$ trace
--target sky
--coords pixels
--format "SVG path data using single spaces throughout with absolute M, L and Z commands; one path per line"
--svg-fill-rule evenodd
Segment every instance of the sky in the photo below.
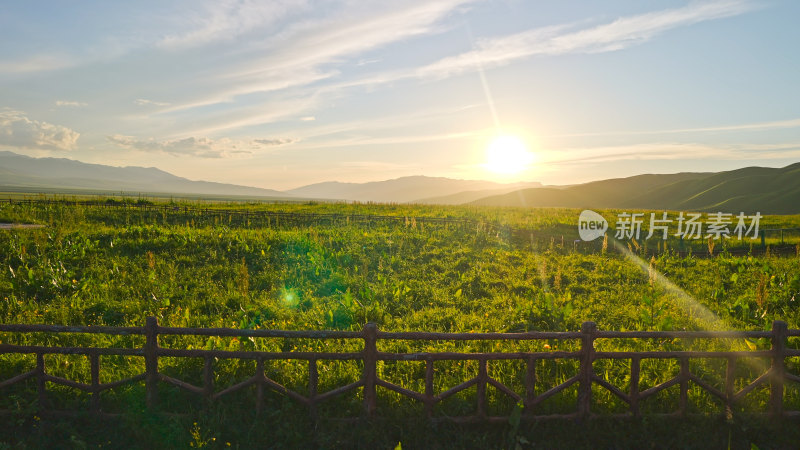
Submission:
M 524 0 L 341 0 L 199 1 L 32 1 L 0 3 L 0 149 L 37 157 L 49 156 L 109 165 L 157 167 L 182 177 L 284 190 L 322 181 L 368 182 L 412 175 L 567 184 L 647 173 L 726 170 L 753 165 L 779 167 L 800 161 L 800 26 L 800 2 L 793 0 L 628 1 Z

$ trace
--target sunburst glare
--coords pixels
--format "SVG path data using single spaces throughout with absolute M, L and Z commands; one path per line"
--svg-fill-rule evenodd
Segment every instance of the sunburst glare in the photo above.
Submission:
M 492 140 L 487 147 L 485 169 L 496 174 L 508 175 L 512 175 L 520 173 L 528 169 L 535 159 L 534 155 L 531 153 L 523 140 L 516 136 L 508 135 L 500 135 Z

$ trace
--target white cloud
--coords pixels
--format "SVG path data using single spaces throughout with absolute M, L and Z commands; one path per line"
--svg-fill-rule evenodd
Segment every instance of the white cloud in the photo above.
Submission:
M 85 102 L 71 101 L 57 100 L 55 103 L 57 107 L 85 107 L 89 105 Z
M 168 49 L 178 49 L 197 46 L 216 41 L 230 41 L 241 35 L 275 23 L 296 12 L 307 10 L 310 6 L 306 0 L 272 0 L 268 2 L 249 0 L 217 0 L 205 4 L 198 8 L 192 8 L 183 19 L 187 22 L 196 24 L 191 30 L 166 36 L 158 45 Z
M 296 142 L 296 139 L 284 138 L 280 138 L 276 139 L 256 139 L 251 142 L 253 142 L 265 146 L 278 146 L 290 144 Z
M 498 38 L 479 40 L 474 50 L 455 56 L 446 58 L 417 70 L 416 76 L 442 78 L 467 71 L 475 70 L 480 65 L 486 67 L 503 65 L 519 59 L 536 55 L 558 55 L 574 53 L 597 53 L 615 51 L 645 42 L 660 34 L 675 28 L 706 21 L 739 15 L 755 8 L 752 4 L 743 0 L 727 0 L 705 3 L 694 3 L 684 7 L 619 18 L 609 23 L 575 31 L 575 25 L 562 25 L 540 28 Z
M 328 123 L 312 127 L 299 127 L 293 130 L 289 134 L 298 135 L 303 141 L 304 148 L 312 141 L 322 142 L 318 146 L 325 146 L 329 141 L 332 145 L 337 141 L 329 139 L 333 136 L 349 136 L 339 142 L 334 146 L 344 146 L 379 136 L 394 136 L 389 143 L 416 142 L 444 139 L 441 135 L 421 135 L 413 129 L 419 125 L 428 125 L 435 122 L 441 122 L 447 124 L 449 129 L 458 130 L 449 136 L 455 139 L 468 136 L 482 136 L 497 132 L 493 129 L 470 129 L 468 133 L 463 133 L 464 128 L 457 126 L 453 129 L 451 125 L 460 123 L 458 114 L 481 105 L 469 104 L 452 108 L 432 108 L 410 113 L 397 114 L 364 118 L 352 121 Z
M 180 138 L 200 135 L 204 136 L 225 134 L 226 130 L 245 128 L 283 120 L 292 119 L 306 112 L 313 107 L 317 98 L 313 95 L 307 98 L 296 98 L 285 101 L 278 100 L 263 104 L 258 104 L 248 107 L 241 107 L 230 110 L 222 108 L 221 113 L 208 114 L 201 118 L 197 119 L 191 123 L 191 128 L 184 129 L 172 135 L 171 138 Z
M 230 158 L 251 156 L 256 151 L 271 147 L 290 144 L 296 141 L 292 139 L 268 139 L 236 140 L 227 138 L 215 139 L 204 137 L 190 137 L 172 140 L 140 139 L 131 136 L 119 135 L 107 136 L 108 141 L 123 148 L 149 152 L 161 152 L 177 156 L 192 156 L 206 158 Z
M 680 129 L 661 131 L 661 133 L 677 133 L 700 132 L 736 131 L 759 131 L 775 129 L 795 128 L 800 127 L 800 119 L 790 119 L 781 121 L 763 122 L 713 127 L 691 128 Z
M 16 75 L 57 70 L 74 66 L 76 61 L 62 55 L 44 54 L 27 57 L 14 61 L 0 61 L 0 74 L 16 74 Z
M 335 138 L 316 143 L 307 143 L 302 146 L 303 149 L 322 148 L 352 147 L 403 144 L 407 144 L 427 142 L 448 141 L 469 139 L 484 135 L 484 131 L 467 131 L 461 132 L 421 135 L 398 135 L 383 137 L 372 137 L 368 136 L 360 137 Z
M 62 151 L 74 149 L 80 134 L 66 127 L 29 119 L 23 112 L 8 110 L 0 112 L 0 145 L 29 149 L 54 150 Z
M 368 59 L 370 60 L 364 59 L 360 59 L 356 64 L 357 67 L 361 67 L 367 65 L 377 63 L 383 61 L 380 59 Z
M 363 160 L 365 161 L 345 161 L 338 163 L 338 166 L 353 169 L 359 169 L 371 171 L 387 171 L 406 170 L 415 168 L 415 166 L 404 164 L 391 163 L 382 161 Z
M 258 93 L 268 92 L 309 85 L 338 76 L 340 72 L 324 67 L 330 64 L 336 64 L 367 51 L 417 36 L 437 32 L 442 29 L 440 22 L 456 8 L 476 0 L 453 0 L 425 1 L 418 0 L 404 2 L 402 9 L 388 2 L 378 2 L 358 5 L 346 2 L 333 13 L 321 19 L 311 19 L 294 22 L 278 33 L 263 34 L 250 38 L 248 46 L 234 49 L 241 62 L 225 66 L 216 77 L 209 76 L 206 96 L 176 105 L 165 112 L 172 112 L 233 101 L 235 97 Z
M 638 135 L 683 134 L 705 133 L 710 132 L 738 132 L 759 131 L 800 128 L 800 119 L 789 119 L 786 120 L 728 125 L 687 128 L 654 130 L 626 131 L 612 131 L 576 133 L 548 134 L 539 135 L 542 137 L 581 137 L 604 136 L 634 136 Z
M 518 60 L 534 56 L 551 56 L 575 53 L 598 53 L 616 51 L 645 42 L 672 29 L 697 23 L 739 15 L 754 9 L 754 5 L 746 0 L 724 0 L 708 3 L 694 3 L 684 7 L 619 18 L 611 22 L 582 29 L 577 28 L 585 23 L 548 26 L 500 37 L 479 39 L 473 50 L 457 55 L 444 58 L 430 64 L 414 69 L 403 69 L 374 74 L 358 79 L 352 79 L 327 88 L 331 90 L 359 86 L 373 86 L 411 78 L 426 78 L 441 79 L 467 72 L 510 64 Z
M 615 146 L 608 146 L 584 148 L 569 148 L 538 152 L 539 164 L 548 165 L 606 162 L 626 160 L 742 160 L 767 159 L 780 159 L 800 157 L 800 142 L 771 144 L 718 144 L 698 143 L 654 142 Z
M 146 99 L 140 99 L 142 98 L 134 100 L 134 104 L 138 106 L 169 106 L 170 104 L 171 103 L 155 101 Z

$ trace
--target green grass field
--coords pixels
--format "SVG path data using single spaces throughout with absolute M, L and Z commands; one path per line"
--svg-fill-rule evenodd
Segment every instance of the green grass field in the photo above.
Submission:
M 0 323 L 142 326 L 147 316 L 157 316 L 162 326 L 303 330 L 359 330 L 368 321 L 387 331 L 498 332 L 578 330 L 582 321 L 595 321 L 601 330 L 769 330 L 773 320 L 785 320 L 792 329 L 800 328 L 800 240 L 785 239 L 783 248 L 796 245 L 797 251 L 783 255 L 747 253 L 761 242 L 716 242 L 712 257 L 680 254 L 677 242 L 619 242 L 627 256 L 613 245 L 575 243 L 579 210 L 420 206 L 416 205 L 175 203 L 167 210 L 140 210 L 131 208 L 103 208 L 96 206 L 0 204 L 0 221 L 46 224 L 36 230 L 0 230 Z M 497 448 L 569 447 L 594 442 L 575 428 L 597 432 L 600 445 L 611 448 L 622 433 L 634 440 L 620 441 L 622 447 L 646 447 L 649 438 L 663 433 L 662 446 L 690 447 L 694 444 L 779 445 L 798 437 L 797 428 L 737 419 L 685 422 L 682 429 L 707 431 L 710 441 L 674 432 L 671 424 L 643 422 L 582 425 L 547 423 L 462 428 L 456 425 L 431 425 L 413 420 L 415 405 L 389 393 L 380 397 L 380 411 L 393 418 L 367 431 L 337 424 L 313 425 L 302 409 L 277 395 L 267 399 L 274 405 L 262 417 L 252 418 L 252 396 L 244 393 L 225 406 L 204 407 L 178 391 L 164 390 L 168 411 L 193 411 L 190 419 L 153 417 L 144 411 L 141 385 L 116 390 L 104 399 L 104 410 L 128 413 L 111 427 L 93 431 L 89 419 L 40 420 L 35 415 L 35 389 L 22 383 L 5 390 L 1 406 L 17 411 L 0 432 L 8 447 L 72 446 L 211 447 L 344 447 L 387 448 L 402 440 L 404 448 L 466 446 Z M 323 350 L 321 341 L 185 337 L 161 344 L 178 348 Z M 2 343 L 130 345 L 136 337 L 3 335 Z M 512 349 L 512 343 L 392 343 L 392 350 L 480 351 Z M 85 357 L 65 356 L 48 360 L 48 370 L 55 375 L 86 382 L 89 367 Z M 357 364 L 326 362 L 321 367 L 321 384 L 326 390 L 354 380 L 360 372 Z M 141 358 L 104 358 L 101 379 L 116 380 L 143 372 Z M 381 376 L 420 391 L 419 366 L 412 363 L 383 364 Z M 439 391 L 474 376 L 477 367 L 454 362 L 436 366 Z M 302 390 L 308 375 L 294 362 L 271 365 L 270 377 Z M 611 342 L 617 350 L 710 348 L 710 342 Z M 651 386 L 670 378 L 678 366 L 674 360 L 642 365 L 643 383 Z M 571 363 L 544 364 L 539 370 L 542 390 L 575 374 Z M 252 373 L 252 363 L 218 362 L 220 389 Z M 166 361 L 164 372 L 199 383 L 203 361 Z M 35 357 L 3 354 L 0 378 L 6 379 L 35 365 Z M 356 393 L 326 405 L 324 414 L 332 416 L 358 415 L 361 400 Z M 196 208 L 292 212 L 304 215 L 279 219 L 199 212 Z M 468 413 L 474 406 L 474 389 L 441 406 L 440 414 Z M 52 388 L 54 400 L 66 408 L 81 408 L 88 401 L 68 388 Z M 524 369 L 511 363 L 492 366 L 492 376 L 518 386 Z M 568 390 L 542 405 L 550 413 L 574 410 L 575 391 Z M 800 227 L 800 216 L 766 216 L 762 228 Z M 594 366 L 624 387 L 627 367 L 599 362 Z M 614 412 L 621 407 L 608 392 L 596 392 L 596 410 Z M 668 413 L 677 400 L 666 394 L 645 406 L 647 411 Z M 718 407 L 699 391 L 692 394 L 693 412 L 712 412 Z M 514 404 L 493 394 L 489 400 L 498 413 L 512 413 Z M 755 392 L 742 408 L 763 408 L 766 393 Z M 769 348 L 769 341 L 729 342 L 732 348 Z M 468 223 L 426 223 L 426 216 L 471 219 Z M 713 379 L 724 376 L 724 367 L 695 367 Z M 395 215 L 399 220 L 362 220 L 355 215 Z M 800 390 L 787 388 L 786 400 L 800 405 Z M 687 247 L 697 252 L 707 251 L 708 243 L 701 239 Z M 737 374 L 743 381 L 759 371 L 745 367 Z M 335 221 L 308 215 L 331 213 L 346 216 Z M 546 345 L 567 350 L 573 343 L 552 341 Z M 791 371 L 798 373 L 797 359 L 786 361 Z M 603 211 L 610 223 L 618 211 Z M 330 343 L 342 350 L 354 344 Z M 772 235 L 767 242 L 771 247 L 779 244 Z M 727 251 L 747 248 L 742 255 Z

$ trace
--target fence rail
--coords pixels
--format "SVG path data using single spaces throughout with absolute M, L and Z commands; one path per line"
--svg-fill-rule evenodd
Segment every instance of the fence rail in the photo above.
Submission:
M 351 391 L 362 390 L 363 412 L 360 417 L 377 416 L 377 392 L 379 387 L 422 403 L 428 419 L 462 422 L 500 422 L 509 420 L 509 416 L 490 416 L 487 401 L 487 388 L 491 387 L 524 406 L 522 419 L 564 418 L 588 418 L 599 414 L 592 411 L 592 386 L 600 386 L 627 404 L 625 417 L 642 417 L 641 401 L 673 386 L 679 386 L 678 409 L 671 415 L 684 416 L 688 414 L 688 395 L 690 382 L 722 402 L 724 409 L 720 414 L 732 415 L 737 402 L 761 386 L 769 387 L 768 410 L 750 412 L 775 417 L 800 417 L 799 405 L 785 403 L 785 382 L 800 383 L 800 376 L 787 370 L 786 359 L 800 357 L 800 350 L 786 347 L 787 338 L 800 336 L 800 330 L 789 330 L 785 322 L 775 320 L 771 331 L 725 331 L 623 332 L 598 330 L 594 322 L 583 322 L 580 332 L 473 333 L 383 332 L 370 322 L 360 331 L 314 331 L 246 330 L 219 328 L 179 328 L 159 326 L 156 317 L 148 317 L 144 327 L 115 327 L 28 325 L 9 324 L 0 326 L 0 333 L 99 333 L 109 335 L 139 335 L 145 337 L 144 345 L 138 348 L 112 348 L 0 344 L 0 354 L 36 354 L 36 368 L 0 381 L 0 390 L 29 379 L 36 379 L 39 413 L 48 413 L 47 382 L 59 384 L 90 393 L 89 412 L 101 413 L 100 396 L 104 391 L 128 384 L 144 382 L 147 408 L 159 412 L 158 386 L 164 384 L 176 386 L 212 402 L 239 390 L 254 387 L 257 412 L 265 407 L 265 391 L 273 390 L 306 406 L 313 418 L 320 403 Z M 246 351 L 184 349 L 165 348 L 159 345 L 159 338 L 178 335 L 280 338 L 341 339 L 363 341 L 363 349 L 356 352 Z M 581 343 L 578 351 L 516 352 L 385 352 L 378 349 L 378 341 L 483 341 L 487 340 L 540 341 L 550 339 L 576 340 Z M 595 342 L 600 339 L 746 339 L 769 338 L 772 346 L 767 350 L 733 351 L 595 351 Z M 425 361 L 424 392 L 418 392 L 380 378 L 377 369 L 379 361 Z M 363 365 L 361 376 L 350 383 L 319 393 L 319 360 L 359 360 Z M 306 360 L 308 367 L 308 395 L 302 395 L 267 376 L 266 363 L 274 360 Z M 478 361 L 478 370 L 475 376 L 443 392 L 434 392 L 434 362 L 443 360 Z M 45 362 L 45 354 L 87 355 L 90 362 L 90 383 L 82 383 L 49 374 Z M 145 372 L 132 377 L 108 383 L 100 383 L 100 355 L 124 355 L 144 358 Z M 220 390 L 214 387 L 214 363 L 216 358 L 255 360 L 255 372 L 248 379 Z M 542 360 L 573 360 L 579 363 L 577 372 L 565 381 L 537 394 L 536 362 Z M 159 360 L 165 357 L 203 359 L 203 384 L 198 386 L 167 375 L 159 370 Z M 640 389 L 641 362 L 646 359 L 670 359 L 679 361 L 680 370 L 677 376 L 647 389 Z M 441 417 L 434 414 L 435 405 L 472 386 L 476 387 L 476 411 L 473 415 Z M 524 392 L 518 392 L 488 374 L 490 361 L 515 360 L 525 363 Z M 718 389 L 690 370 L 689 359 L 722 359 L 726 361 L 724 387 Z M 577 385 L 577 399 L 574 412 L 566 414 L 537 414 L 537 404 L 573 386 Z M 629 387 L 625 389 L 602 377 L 594 369 L 595 361 L 604 360 L 630 360 Z M 741 389 L 736 389 L 735 376 L 737 364 L 748 358 L 767 358 L 770 363 L 763 373 Z

